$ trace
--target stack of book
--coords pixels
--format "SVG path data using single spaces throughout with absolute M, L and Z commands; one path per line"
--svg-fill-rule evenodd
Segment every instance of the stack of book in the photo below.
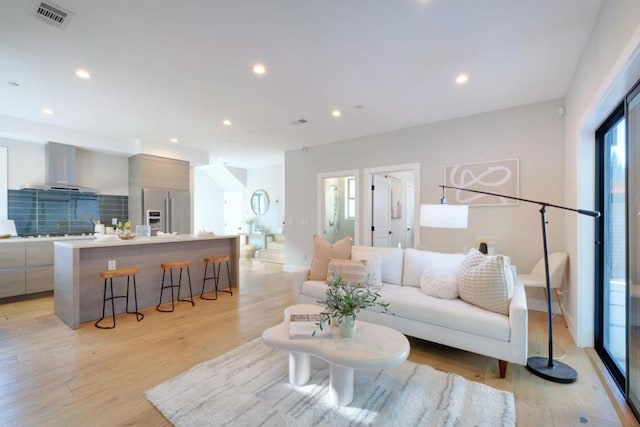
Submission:
M 322 330 L 319 325 L 321 318 L 321 314 L 291 314 L 289 321 L 289 338 L 293 339 L 304 338 L 331 338 L 331 333 L 329 325 L 324 325 Z

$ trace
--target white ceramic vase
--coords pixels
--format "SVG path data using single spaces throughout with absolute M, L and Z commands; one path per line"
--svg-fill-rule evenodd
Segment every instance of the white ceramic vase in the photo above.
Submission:
M 351 338 L 355 335 L 356 329 L 356 325 L 355 320 L 353 316 L 345 316 L 342 321 L 339 325 L 339 329 L 342 336 L 346 338 Z

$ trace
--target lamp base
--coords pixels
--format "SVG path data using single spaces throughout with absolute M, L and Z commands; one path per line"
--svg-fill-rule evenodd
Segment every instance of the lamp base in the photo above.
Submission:
M 551 368 L 548 365 L 548 358 L 544 357 L 530 357 L 527 361 L 527 369 L 534 374 L 547 380 L 560 383 L 572 383 L 576 381 L 578 374 L 574 369 L 564 363 L 553 360 Z

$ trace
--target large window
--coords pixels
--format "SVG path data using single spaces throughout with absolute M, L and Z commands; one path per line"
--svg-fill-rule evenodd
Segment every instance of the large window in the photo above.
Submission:
M 626 370 L 626 291 L 627 287 L 626 274 L 626 209 L 626 178 L 627 164 L 626 121 L 624 115 L 624 106 L 621 105 L 597 132 L 598 182 L 599 182 L 598 207 L 602 215 L 598 231 L 599 237 L 597 290 L 598 300 L 596 349 L 599 353 L 622 388 L 625 386 Z
M 596 133 L 596 176 L 597 182 L 596 203 L 603 216 L 597 221 L 596 272 L 596 317 L 595 332 L 596 350 L 625 394 L 630 405 L 637 415 L 640 411 L 640 116 L 640 86 L 636 86 Z

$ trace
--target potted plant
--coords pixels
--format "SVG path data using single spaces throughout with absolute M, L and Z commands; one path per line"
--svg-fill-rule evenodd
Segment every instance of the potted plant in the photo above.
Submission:
M 355 323 L 358 312 L 362 309 L 377 306 L 381 307 L 383 312 L 387 311 L 389 304 L 378 301 L 381 296 L 378 292 L 373 291 L 369 285 L 368 277 L 364 283 L 355 284 L 343 282 L 341 275 L 336 275 L 331 278 L 324 300 L 317 302 L 325 307 L 324 311 L 321 314 L 321 319 L 318 324 L 321 330 L 333 320 L 337 323 L 342 336 L 347 337 L 354 337 L 356 324 Z

